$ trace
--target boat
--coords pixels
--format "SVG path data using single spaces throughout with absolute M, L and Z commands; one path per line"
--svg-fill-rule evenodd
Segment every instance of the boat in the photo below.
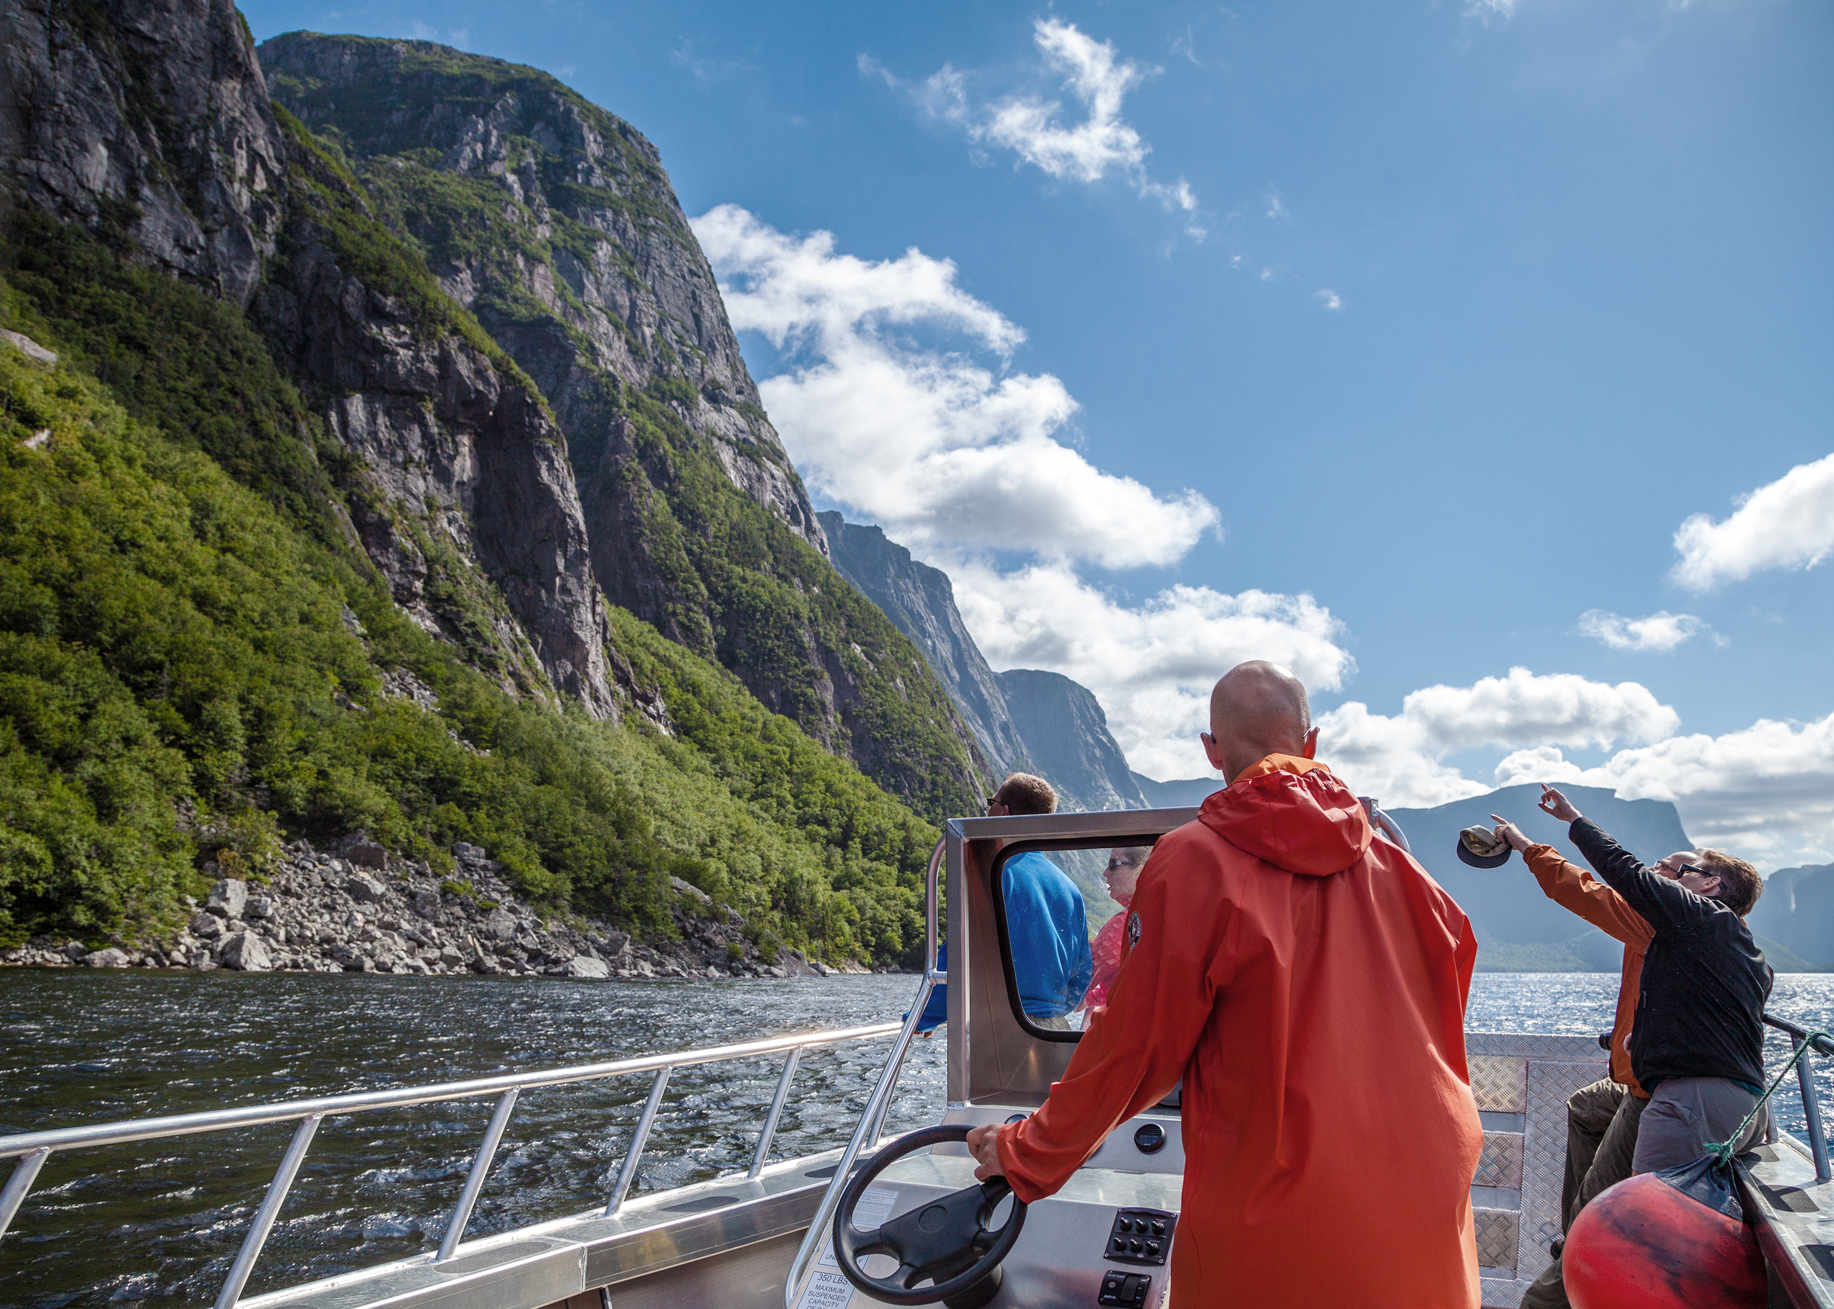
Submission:
M 963 1136 L 974 1125 L 1011 1121 L 1038 1108 L 1075 1049 L 1076 1032 L 1045 1032 L 1023 1020 L 996 887 L 1004 860 L 1029 849 L 1050 853 L 1146 845 L 1197 816 L 1194 808 L 949 820 L 926 869 L 925 967 L 903 1020 L 543 1071 L 41 1131 L 0 1138 L 0 1158 L 16 1161 L 0 1197 L 0 1241 L 50 1153 L 288 1122 L 295 1130 L 215 1300 L 215 1309 L 814 1309 L 946 1301 L 952 1309 L 1111 1305 L 1158 1309 L 1166 1302 L 1169 1247 L 1175 1239 L 1184 1161 L 1177 1094 L 1119 1126 L 1062 1191 L 1020 1212 L 975 1188 Z M 321 1122 L 406 1106 L 487 1099 L 495 1105 L 436 1251 L 250 1297 L 243 1293 Z M 1605 1044 L 1593 1037 L 1468 1032 L 1466 1053 L 1485 1139 L 1472 1190 L 1484 1306 L 1517 1306 L 1559 1237 L 1568 1094 L 1606 1073 Z M 472 1210 L 520 1097 L 546 1088 L 645 1075 L 650 1088 L 603 1207 L 466 1241 Z M 1766 1260 L 1772 1306 L 1834 1307 L 1834 1189 L 1819 1105 L 1805 1054 L 1796 1073 L 1809 1140 L 1776 1131 L 1738 1161 L 1740 1194 Z M 628 1194 L 674 1069 L 780 1056 L 783 1065 L 746 1171 L 652 1193 Z M 805 1051 L 863 1041 L 890 1044 L 845 1148 L 769 1163 L 773 1137 Z M 880 1139 L 905 1061 L 933 988 L 947 983 L 947 1106 L 939 1122 L 891 1143 Z M 945 1250 L 906 1238 L 899 1261 L 860 1235 L 909 1214 L 936 1215 L 960 1240 Z M 1834 1056 L 1834 1045 L 1783 1020 L 1766 1017 L 1768 1025 L 1820 1056 Z M 935 968 L 944 890 L 948 907 L 946 971 Z M 831 1232 L 843 1213 L 847 1262 L 843 1269 Z M 1406 840 L 1390 823 L 1384 839 Z

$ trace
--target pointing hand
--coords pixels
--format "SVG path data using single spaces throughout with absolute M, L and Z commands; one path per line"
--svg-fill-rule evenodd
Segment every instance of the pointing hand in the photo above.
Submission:
M 1519 852 L 1525 852 L 1531 843 L 1522 831 L 1515 825 L 1493 813 L 1492 818 L 1497 823 L 1494 834 L 1497 839 L 1506 843 L 1513 849 Z
M 1558 790 L 1543 783 L 1543 792 L 1538 802 L 1540 809 L 1562 822 L 1570 823 L 1582 817 L 1580 811 Z

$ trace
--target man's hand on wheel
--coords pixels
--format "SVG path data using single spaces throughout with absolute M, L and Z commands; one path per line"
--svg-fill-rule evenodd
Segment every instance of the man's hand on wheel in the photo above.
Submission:
M 971 1130 L 966 1142 L 978 1165 L 975 1176 L 978 1181 L 987 1181 L 994 1177 L 1003 1175 L 1004 1171 L 997 1152 L 997 1136 L 1000 1129 L 998 1124 L 987 1124 Z
M 1538 801 L 1539 807 L 1545 812 L 1562 822 L 1571 823 L 1582 817 L 1580 811 L 1558 790 L 1543 783 L 1543 792 Z

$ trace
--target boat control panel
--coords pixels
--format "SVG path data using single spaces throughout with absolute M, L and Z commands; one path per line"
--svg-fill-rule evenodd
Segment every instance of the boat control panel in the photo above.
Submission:
M 1162 1265 L 1166 1262 L 1177 1217 L 1172 1213 L 1153 1209 L 1125 1208 L 1117 1212 L 1104 1255 L 1106 1260 L 1139 1265 Z

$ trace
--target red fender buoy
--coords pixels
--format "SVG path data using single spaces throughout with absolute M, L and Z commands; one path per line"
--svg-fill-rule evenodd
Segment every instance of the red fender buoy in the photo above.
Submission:
M 1754 1234 L 1744 1223 L 1695 1200 L 1653 1174 L 1641 1174 L 1610 1187 L 1586 1205 L 1573 1222 L 1563 1250 L 1563 1281 L 1573 1309 L 1763 1309 L 1768 1297 L 1763 1257 Z

